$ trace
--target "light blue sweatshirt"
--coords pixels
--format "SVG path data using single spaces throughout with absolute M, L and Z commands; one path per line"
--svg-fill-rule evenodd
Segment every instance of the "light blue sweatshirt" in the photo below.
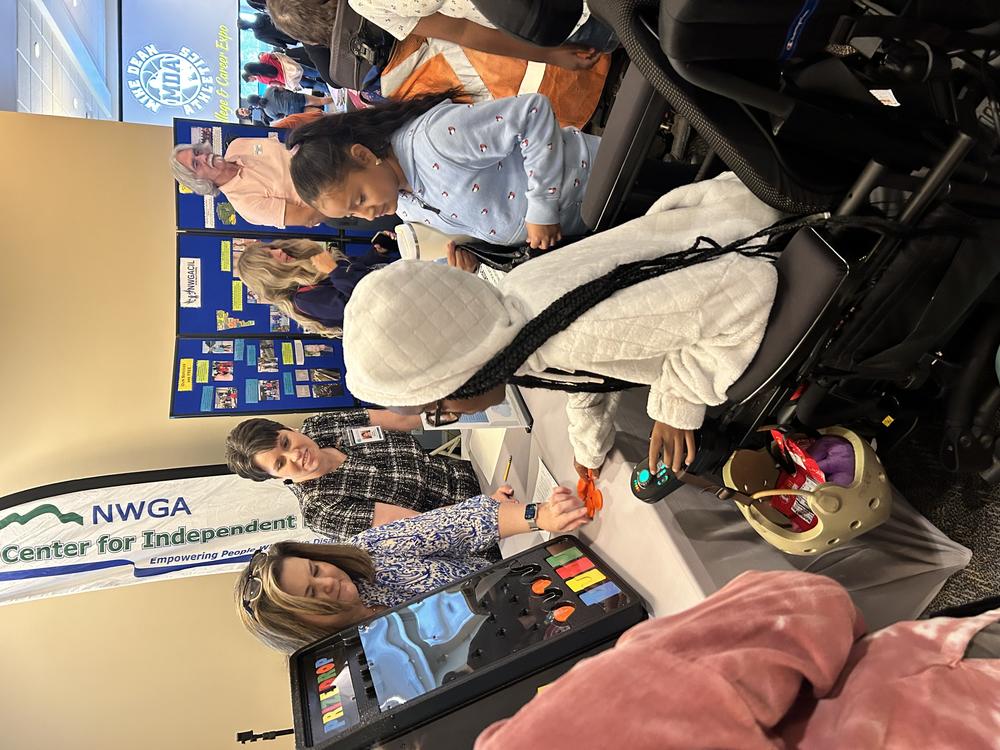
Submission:
M 444 102 L 407 124 L 393 135 L 390 143 L 413 193 L 400 192 L 397 213 L 406 222 L 425 223 L 445 233 L 470 235 L 495 244 L 510 245 L 525 243 L 527 235 L 525 224 L 560 224 L 563 236 L 581 235 L 589 231 L 580 218 L 580 206 L 600 139 L 573 128 L 560 128 L 546 96 L 530 94 L 472 105 Z

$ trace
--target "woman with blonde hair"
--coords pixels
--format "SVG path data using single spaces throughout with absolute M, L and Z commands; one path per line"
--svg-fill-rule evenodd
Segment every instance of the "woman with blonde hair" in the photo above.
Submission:
M 237 271 L 244 284 L 262 301 L 277 307 L 282 313 L 300 324 L 307 331 L 331 337 L 340 337 L 344 308 L 356 284 L 369 273 L 398 258 L 398 253 L 392 250 L 387 251 L 376 246 L 365 256 L 348 257 L 335 247 L 328 250 L 322 243 L 305 239 L 287 239 L 249 245 L 237 260 Z
M 256 552 L 238 579 L 235 590 L 240 617 L 249 631 L 268 646 L 288 653 L 326 635 L 334 633 L 381 611 L 475 573 L 490 565 L 489 554 L 500 538 L 539 529 L 557 533 L 572 531 L 590 521 L 584 504 L 568 489 L 556 487 L 546 503 L 523 505 L 515 500 L 509 485 L 499 488 L 492 497 L 481 495 L 452 506 L 447 506 L 365 530 L 341 545 L 282 542 Z

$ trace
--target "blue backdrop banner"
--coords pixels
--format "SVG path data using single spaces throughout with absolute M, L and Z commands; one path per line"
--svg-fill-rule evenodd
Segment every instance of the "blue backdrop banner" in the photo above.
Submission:
M 235 110 L 238 106 L 240 71 L 237 18 L 238 0 L 121 0 L 122 120 L 130 122 L 169 125 L 174 117 L 194 117 L 223 122 L 236 119 Z

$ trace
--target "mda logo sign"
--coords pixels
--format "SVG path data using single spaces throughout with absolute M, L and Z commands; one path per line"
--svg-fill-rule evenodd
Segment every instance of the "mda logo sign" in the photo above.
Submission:
M 186 46 L 182 46 L 178 52 L 160 52 L 154 45 L 149 44 L 134 53 L 126 65 L 126 73 L 129 77 L 127 85 L 133 95 L 145 108 L 157 113 L 161 107 L 180 107 L 187 116 L 200 112 L 213 96 L 215 89 L 212 70 L 201 56 Z

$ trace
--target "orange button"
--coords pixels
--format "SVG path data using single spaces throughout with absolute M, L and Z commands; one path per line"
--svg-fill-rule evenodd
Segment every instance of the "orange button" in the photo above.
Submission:
M 565 605 L 558 608 L 553 611 L 553 620 L 561 623 L 566 621 L 575 611 L 575 607 L 571 605 Z
M 551 579 L 541 578 L 534 581 L 531 585 L 531 591 L 535 594 L 540 596 L 552 584 Z

